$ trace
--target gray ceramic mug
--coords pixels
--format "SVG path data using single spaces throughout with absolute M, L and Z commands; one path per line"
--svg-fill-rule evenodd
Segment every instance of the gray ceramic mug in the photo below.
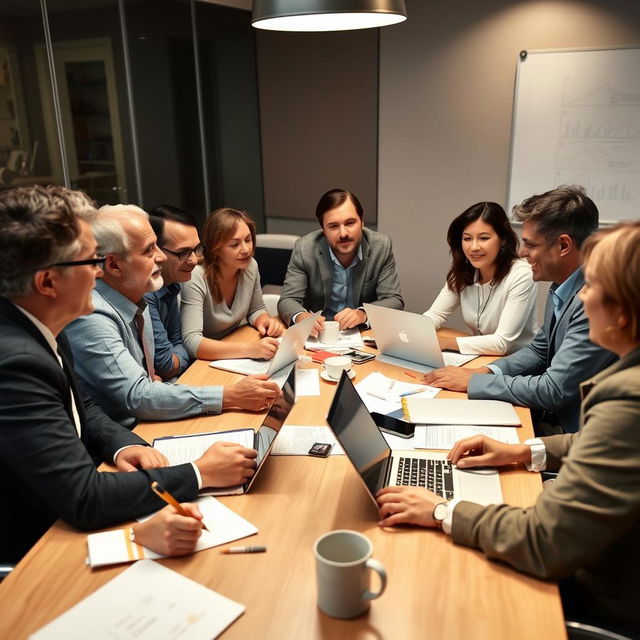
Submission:
M 317 579 L 318 607 L 327 615 L 337 618 L 352 618 L 362 614 L 369 608 L 371 600 L 379 597 L 385 590 L 387 578 L 384 566 L 378 561 L 371 558 L 373 546 L 370 540 L 361 533 L 350 530 L 336 530 L 328 533 L 317 539 L 314 546 Z M 376 572 L 380 579 L 380 588 L 376 593 L 369 590 L 371 570 Z

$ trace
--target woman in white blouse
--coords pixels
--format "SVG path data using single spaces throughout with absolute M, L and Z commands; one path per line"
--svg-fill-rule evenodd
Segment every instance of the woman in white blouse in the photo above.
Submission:
M 277 336 L 283 333 L 284 327 L 279 319 L 269 316 L 264 305 L 257 262 L 253 259 L 255 244 L 255 223 L 246 213 L 228 208 L 222 208 L 211 213 L 205 223 L 202 233 L 202 242 L 204 247 L 203 262 L 193 270 L 191 280 L 183 285 L 181 296 L 181 319 L 183 343 L 192 357 L 209 360 L 244 357 L 267 360 L 272 358 L 278 346 Z M 236 328 L 246 324 L 253 326 L 261 336 L 260 341 L 242 342 L 221 342 L 221 338 Z
M 463 318 L 473 335 L 459 338 L 439 337 L 440 347 L 468 354 L 502 355 L 510 353 L 529 343 L 536 332 L 535 308 L 536 298 L 536 286 L 532 278 L 531 268 L 526 261 L 518 258 L 518 239 L 510 224 L 503 208 L 494 202 L 480 202 L 470 207 L 453 220 L 448 230 L 447 238 L 452 258 L 445 285 L 425 315 L 432 319 L 437 329 L 443 326 L 454 311 L 460 307 Z

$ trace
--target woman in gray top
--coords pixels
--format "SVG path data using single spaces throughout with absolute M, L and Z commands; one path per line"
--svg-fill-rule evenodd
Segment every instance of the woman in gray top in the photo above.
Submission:
M 253 257 L 255 246 L 255 223 L 246 213 L 227 208 L 221 208 L 211 213 L 205 223 L 202 234 L 204 253 L 203 263 L 193 270 L 191 280 L 183 285 L 181 296 L 181 319 L 183 343 L 191 356 L 208 360 L 236 358 L 272 359 L 279 343 L 275 338 L 283 333 L 284 327 L 280 321 L 267 313 L 262 297 L 258 267 Z M 221 342 L 221 338 L 236 328 L 248 323 L 259 331 L 261 338 L 258 342 Z

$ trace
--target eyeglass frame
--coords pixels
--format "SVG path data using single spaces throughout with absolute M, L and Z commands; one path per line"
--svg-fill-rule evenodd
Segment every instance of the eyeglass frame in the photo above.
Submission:
M 102 256 L 100 257 L 82 260 L 72 261 L 57 263 L 50 265 L 46 268 L 61 267 L 82 266 L 89 265 L 96 266 L 100 268 L 100 269 L 104 269 L 106 257 Z
M 189 258 L 192 253 L 197 257 L 195 258 L 201 258 L 204 254 L 204 248 L 203 243 L 199 243 L 196 247 L 187 249 L 177 252 L 168 248 L 164 246 L 158 245 L 160 249 L 171 254 L 179 259 L 180 262 L 184 262 Z

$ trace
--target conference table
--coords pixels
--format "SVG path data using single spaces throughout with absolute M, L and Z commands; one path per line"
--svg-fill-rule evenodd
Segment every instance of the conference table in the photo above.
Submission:
M 216 547 L 185 557 L 164 559 L 158 562 L 246 606 L 246 612 L 222 634 L 225 639 L 289 638 L 294 639 L 317 638 L 375 640 L 384 638 L 485 639 L 566 638 L 558 585 L 526 576 L 501 563 L 487 560 L 481 552 L 456 545 L 442 532 L 411 527 L 384 530 L 377 526 L 377 512 L 345 455 L 334 455 L 324 459 L 305 456 L 270 456 L 249 494 L 219 498 L 225 504 L 255 525 L 260 532 L 235 544 L 266 545 L 266 554 L 223 555 Z M 127 564 L 91 570 L 86 564 L 86 534 L 59 521 L 45 534 L 0 586 L 0 638 L 22 639 L 55 618 L 123 571 Z M 389 579 L 386 591 L 363 616 L 346 621 L 330 618 L 317 609 L 313 544 L 319 536 L 334 529 L 353 529 L 370 537 L 374 547 L 373 557 L 385 564 Z M 259 426 L 265 414 L 231 410 L 219 416 L 202 416 L 178 421 L 140 424 L 135 431 L 148 441 L 160 436 Z M 542 486 L 540 476 L 515 465 L 500 474 L 504 498 L 507 504 L 525 507 L 533 504 Z M 300 396 L 285 423 L 295 425 L 323 425 L 337 385 L 320 380 L 321 396 Z M 240 376 L 209 367 L 207 362 L 197 360 L 180 379 L 181 383 L 199 385 L 234 383 Z M 354 366 L 356 383 L 375 370 L 397 380 L 411 381 L 401 369 L 375 360 Z M 516 408 L 523 424 L 519 429 L 521 441 L 533 435 L 529 410 Z M 230 340 L 257 339 L 256 331 L 245 327 L 226 338 Z M 476 358 L 465 367 L 483 366 L 493 358 Z M 436 397 L 461 397 L 465 395 L 443 391 Z M 320 365 L 304 362 L 297 366 L 321 369 Z

